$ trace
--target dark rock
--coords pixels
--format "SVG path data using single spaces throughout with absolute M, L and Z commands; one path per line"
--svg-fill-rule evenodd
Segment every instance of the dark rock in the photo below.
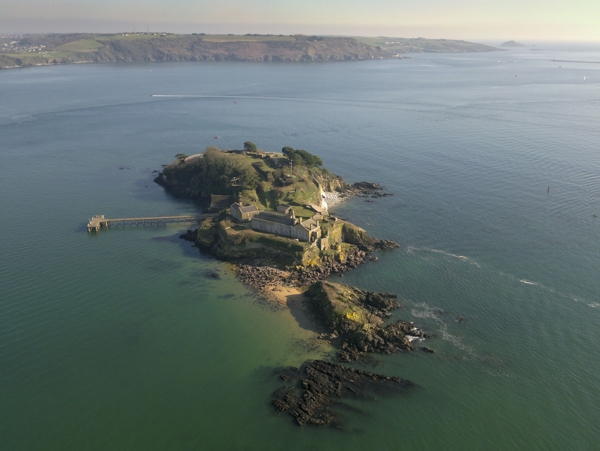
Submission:
M 430 353 L 435 353 L 436 351 L 431 348 L 427 347 L 421 347 L 420 349 L 425 352 Z
M 183 239 L 187 241 L 194 242 L 195 244 L 197 237 L 198 229 L 197 229 L 193 231 L 191 230 L 187 230 L 187 232 L 179 236 L 180 239 Z
M 293 417 L 298 425 L 303 426 L 307 424 L 321 426 L 339 422 L 337 417 L 330 407 L 336 400 L 344 397 L 363 398 L 365 391 L 373 391 L 383 393 L 397 392 L 415 386 L 410 381 L 402 379 L 355 369 L 323 361 L 318 360 L 305 363 L 300 369 L 294 368 L 288 368 L 280 371 L 280 378 L 291 381 L 292 385 L 287 387 L 282 387 L 273 394 L 272 404 L 278 412 L 286 412 Z
M 383 326 L 383 322 L 391 316 L 391 311 L 400 307 L 395 295 L 388 293 L 379 293 L 360 290 L 354 287 L 328 282 L 315 282 L 305 294 L 308 298 L 307 306 L 317 322 L 330 334 L 335 334 L 338 338 L 333 344 L 342 348 L 337 357 L 338 361 L 347 362 L 357 360 L 362 352 L 388 354 L 401 351 L 410 351 L 415 349 L 412 339 L 425 337 L 423 331 L 410 322 L 400 321 Z
M 375 183 L 363 181 L 361 182 L 357 182 L 352 185 L 355 189 L 363 191 L 364 190 L 380 190 L 384 188 L 382 185 Z

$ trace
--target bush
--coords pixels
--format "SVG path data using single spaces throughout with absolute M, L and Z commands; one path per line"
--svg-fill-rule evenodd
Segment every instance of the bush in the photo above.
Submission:
M 244 142 L 244 150 L 247 152 L 256 152 L 257 150 L 257 145 L 252 142 Z

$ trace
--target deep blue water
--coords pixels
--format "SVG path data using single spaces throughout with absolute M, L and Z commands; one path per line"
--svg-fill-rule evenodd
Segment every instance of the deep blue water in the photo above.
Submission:
M 416 55 L 410 59 L 324 64 L 181 63 L 42 67 L 0 72 L 1 233 L 0 242 L 0 450 L 198 449 L 251 450 L 268 449 L 595 450 L 600 434 L 600 373 L 598 329 L 600 322 L 600 217 L 600 141 L 600 64 L 556 62 L 552 60 L 600 61 L 600 52 L 590 49 L 546 50 L 517 50 L 490 54 Z M 407 395 L 352 403 L 364 413 L 344 412 L 345 431 L 298 427 L 269 408 L 269 394 L 279 385 L 272 368 L 328 354 L 329 348 L 308 352 L 303 344 L 314 334 L 288 311 L 275 311 L 256 301 L 222 264 L 201 255 L 177 238 L 178 226 L 122 229 L 87 235 L 84 225 L 93 214 L 111 216 L 181 214 L 197 211 L 192 203 L 171 198 L 152 182 L 152 172 L 178 153 L 197 153 L 212 144 L 231 149 L 248 140 L 271 152 L 288 145 L 318 154 L 329 169 L 351 181 L 368 180 L 383 183 L 394 196 L 367 203 L 355 198 L 335 211 L 379 237 L 399 241 L 403 246 L 346 275 L 343 281 L 367 289 L 398 292 L 404 306 L 395 316 L 414 321 L 436 336 L 426 342 L 437 354 L 414 353 L 381 357 L 377 371 L 410 379 L 419 386 Z M 206 271 L 219 271 L 222 280 L 207 279 Z

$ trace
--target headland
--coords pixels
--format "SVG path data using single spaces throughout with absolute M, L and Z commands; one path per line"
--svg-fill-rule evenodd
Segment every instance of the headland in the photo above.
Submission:
M 402 58 L 401 53 L 426 52 L 483 52 L 499 50 L 493 47 L 464 41 L 390 38 L 358 38 L 342 36 L 274 35 L 213 35 L 202 33 L 180 34 L 157 32 L 132 32 L 113 34 L 92 34 L 88 33 L 7 35 L 0 37 L 0 69 L 61 64 L 118 62 L 222 61 L 239 62 L 320 62 L 353 61 L 387 58 Z

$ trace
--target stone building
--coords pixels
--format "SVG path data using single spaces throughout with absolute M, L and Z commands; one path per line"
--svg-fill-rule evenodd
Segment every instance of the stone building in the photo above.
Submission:
M 231 216 L 235 219 L 240 222 L 248 222 L 252 220 L 255 215 L 259 213 L 259 210 L 254 205 L 244 206 L 240 203 L 235 202 L 230 206 L 230 210 Z
M 321 228 L 318 220 L 312 218 L 302 221 L 296 217 L 291 207 L 285 206 L 280 206 L 286 212 L 272 211 L 263 211 L 253 216 L 251 226 L 253 230 L 278 235 L 305 242 L 316 242 L 321 236 Z

